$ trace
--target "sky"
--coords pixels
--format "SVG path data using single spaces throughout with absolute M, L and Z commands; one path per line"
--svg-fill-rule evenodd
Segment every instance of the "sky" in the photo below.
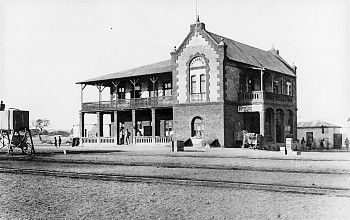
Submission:
M 143 0 L 103 0 L 99 1 L 77 0 L 2 0 L 0 4 L 0 98 L 7 106 L 30 111 L 30 119 L 46 118 L 51 121 L 51 128 L 68 129 L 79 122 L 80 98 L 80 86 L 76 82 L 119 71 L 169 59 L 174 46 L 179 46 L 189 32 L 190 24 L 195 22 L 196 0 Z M 297 83 L 298 121 L 321 120 L 343 125 L 350 116 L 350 2 L 343 0 L 244 0 L 232 1 L 198 0 L 198 10 L 201 21 L 205 23 L 207 30 L 243 43 L 265 50 L 271 49 L 273 44 L 287 62 L 297 65 Z M 84 101 L 93 101 L 98 99 L 98 89 L 88 85 L 84 91 Z

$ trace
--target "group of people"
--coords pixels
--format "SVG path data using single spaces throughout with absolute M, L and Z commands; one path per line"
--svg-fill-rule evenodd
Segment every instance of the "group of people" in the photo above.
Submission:
M 310 136 L 307 142 L 306 142 L 304 138 L 304 136 L 301 141 L 301 144 L 302 148 L 305 148 L 305 143 L 306 145 L 306 146 L 310 151 L 312 148 L 313 145 L 314 147 L 314 143 Z M 320 141 L 320 147 L 321 149 L 326 148 L 328 151 L 329 147 L 329 143 L 328 140 L 322 139 Z M 349 151 L 349 146 L 350 142 L 348 138 L 349 137 L 346 137 L 344 143 L 347 151 Z
M 57 138 L 55 136 L 54 139 L 54 143 L 55 147 L 57 147 L 57 143 L 59 148 L 60 146 L 61 148 L 62 139 L 61 141 L 61 136 L 58 137 L 58 144 L 57 142 Z
M 123 127 L 122 127 L 119 133 L 119 144 L 122 145 L 126 145 L 130 144 L 130 138 L 131 134 L 128 129 L 126 129 Z

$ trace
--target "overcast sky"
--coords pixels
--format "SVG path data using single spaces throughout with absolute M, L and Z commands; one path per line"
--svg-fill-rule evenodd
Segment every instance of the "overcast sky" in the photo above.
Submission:
M 170 59 L 170 53 L 175 45 L 179 46 L 189 32 L 189 27 L 195 20 L 195 0 L 171 1 L 152 0 L 142 1 L 106 1 L 10 0 L 0 2 L 0 71 L 0 98 L 8 106 L 30 111 L 31 120 L 45 118 L 51 120 L 51 127 L 68 129 L 78 123 L 80 106 L 80 86 L 75 84 L 79 81 L 155 62 Z M 288 62 L 297 65 L 298 113 L 298 121 L 321 120 L 337 123 L 344 123 L 350 115 L 350 70 L 349 66 L 350 56 L 350 14 L 348 1 L 336 0 L 319 1 L 313 0 L 296 1 L 288 0 L 278 0 L 213 1 L 198 0 L 200 20 L 205 23 L 207 30 L 264 50 L 269 50 L 273 45 Z M 88 86 L 86 92 L 86 101 L 97 99 L 98 93 L 96 88 Z

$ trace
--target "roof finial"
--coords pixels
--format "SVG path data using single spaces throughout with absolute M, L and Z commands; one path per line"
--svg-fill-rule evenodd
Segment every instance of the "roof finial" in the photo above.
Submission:
M 199 20 L 198 5 L 198 0 L 196 0 L 196 15 L 195 20 L 196 18 L 196 23 L 197 23 L 201 22 Z

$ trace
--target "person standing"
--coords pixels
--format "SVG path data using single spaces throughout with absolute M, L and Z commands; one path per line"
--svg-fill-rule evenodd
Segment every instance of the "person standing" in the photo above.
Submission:
M 122 145 L 124 144 L 124 128 L 122 127 L 119 134 L 119 144 Z
M 57 139 L 58 138 L 54 137 L 54 144 L 57 149 Z
M 304 149 L 305 147 L 305 141 L 304 137 L 302 137 L 301 144 L 301 148 Z
M 126 145 L 130 144 L 129 133 L 128 129 L 125 129 L 124 133 L 125 143 Z
M 62 139 L 61 141 L 61 136 L 59 136 L 58 141 L 58 146 L 61 147 Z
M 345 142 L 344 141 L 346 148 L 346 150 L 349 151 L 349 141 L 348 137 L 346 137 Z

